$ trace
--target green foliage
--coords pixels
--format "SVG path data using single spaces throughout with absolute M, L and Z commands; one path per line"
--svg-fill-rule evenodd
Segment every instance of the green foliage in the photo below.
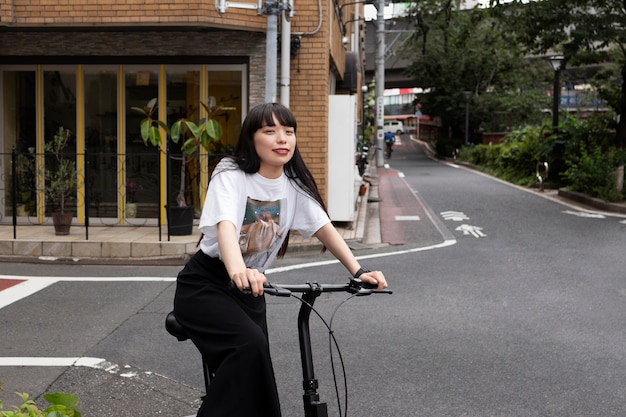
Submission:
M 494 145 L 486 145 L 482 144 L 471 148 L 464 148 L 459 155 L 460 159 L 469 162 L 474 165 L 493 175 L 514 183 L 521 185 L 529 186 L 535 183 L 536 163 L 545 161 L 545 142 L 541 128 L 535 127 L 527 127 L 519 131 L 515 131 L 508 135 L 502 143 Z
M 406 21 L 413 25 L 414 33 L 406 45 L 406 54 L 412 61 L 406 72 L 414 78 L 417 86 L 428 89 L 428 93 L 421 95 L 419 100 L 426 114 L 440 116 L 442 129 L 440 137 L 464 138 L 466 101 L 464 91 L 473 92 L 470 101 L 470 132 L 479 130 L 492 131 L 510 131 L 513 127 L 528 124 L 540 124 L 545 117 L 540 110 L 548 106 L 549 100 L 544 91 L 545 84 L 549 84 L 553 73 L 548 64 L 525 59 L 516 34 L 511 28 L 509 20 L 487 9 L 477 8 L 460 12 L 456 2 L 440 0 L 427 0 L 411 4 Z M 446 155 L 456 146 L 455 140 L 444 139 L 440 146 Z
M 536 168 L 538 163 L 548 162 L 549 168 L 548 179 L 552 186 L 561 186 L 609 201 L 621 201 L 624 197 L 621 191 L 616 190 L 615 169 L 626 161 L 626 152 L 622 149 L 615 147 L 612 141 L 615 123 L 612 119 L 602 116 L 592 116 L 583 120 L 573 118 L 565 120 L 559 127 L 558 132 L 553 132 L 550 126 L 536 127 L 528 127 L 510 133 L 501 144 L 491 145 L 481 145 L 462 148 L 458 156 L 460 160 L 467 162 L 490 174 L 519 185 L 531 186 L 536 183 Z
M 572 159 L 568 160 L 569 167 L 563 174 L 570 185 L 571 190 L 580 192 L 609 201 L 620 201 L 623 195 L 615 189 L 615 179 L 613 174 L 615 169 L 616 150 L 611 150 L 608 154 L 604 154 L 598 146 L 588 150 L 585 145 L 581 143 L 578 155 L 572 155 Z
M 44 394 L 44 398 L 51 405 L 43 410 L 40 409 L 32 399 L 30 399 L 28 394 L 24 393 L 16 393 L 22 402 L 19 406 L 15 406 L 13 410 L 4 410 L 2 401 L 0 401 L 0 417 L 82 417 L 77 408 L 79 401 L 76 395 L 58 392 L 52 393 Z
M 161 135 L 161 129 L 165 131 L 172 141 L 177 144 L 182 141 L 181 148 L 183 154 L 181 158 L 181 169 L 179 190 L 176 200 L 179 206 L 186 206 L 185 190 L 186 165 L 189 159 L 197 157 L 202 147 L 208 152 L 211 152 L 211 145 L 219 142 L 222 135 L 222 127 L 214 118 L 218 113 L 235 109 L 228 107 L 215 105 L 215 98 L 211 97 L 211 104 L 200 103 L 208 115 L 197 123 L 192 120 L 198 109 L 193 110 L 190 116 L 178 119 L 169 128 L 165 122 L 158 119 L 157 113 L 158 101 L 156 97 L 152 99 L 142 108 L 134 107 L 130 108 L 146 117 L 140 123 L 141 137 L 146 145 L 160 146 L 164 139 Z
M 590 79 L 599 90 L 600 94 L 618 115 L 621 121 L 613 134 L 613 141 L 618 148 L 626 148 L 626 71 L 626 26 L 624 22 L 624 0 L 546 0 L 529 2 L 517 0 L 507 4 L 500 4 L 500 0 L 492 0 L 492 6 L 500 16 L 510 21 L 519 40 L 531 54 L 541 54 L 558 52 L 564 55 L 568 64 L 572 66 L 581 65 L 602 64 L 603 68 L 599 77 Z

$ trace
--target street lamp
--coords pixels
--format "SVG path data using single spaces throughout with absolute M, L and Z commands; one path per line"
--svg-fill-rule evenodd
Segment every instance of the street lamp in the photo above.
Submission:
M 560 84 L 559 77 L 563 62 L 565 60 L 564 56 L 557 55 L 549 57 L 549 61 L 554 71 L 553 101 L 552 115 L 553 121 L 553 131 L 556 132 L 558 128 L 558 123 L 559 115 L 558 115 L 560 99 Z
M 472 94 L 472 92 L 470 91 L 464 91 L 464 95 L 466 100 L 465 123 L 465 145 L 467 146 L 469 143 L 469 105 Z

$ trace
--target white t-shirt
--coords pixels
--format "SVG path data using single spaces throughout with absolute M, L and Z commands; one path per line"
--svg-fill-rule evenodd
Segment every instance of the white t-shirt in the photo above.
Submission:
M 199 229 L 204 235 L 199 248 L 210 257 L 221 257 L 217 239 L 217 224 L 222 221 L 229 221 L 236 226 L 240 245 L 246 266 L 264 271 L 274 260 L 289 230 L 297 230 L 305 237 L 309 237 L 331 220 L 319 204 L 293 181 L 282 174 L 278 179 L 269 179 L 257 174 L 245 174 L 230 158 L 225 158 L 216 166 L 210 182 L 200 221 Z

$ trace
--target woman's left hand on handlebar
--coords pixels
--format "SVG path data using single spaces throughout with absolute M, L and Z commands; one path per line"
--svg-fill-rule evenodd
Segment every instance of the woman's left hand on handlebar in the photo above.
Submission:
M 366 282 L 373 285 L 377 285 L 376 289 L 380 290 L 388 287 L 384 274 L 380 271 L 372 271 L 370 272 L 365 272 L 360 275 L 359 278 L 361 281 Z

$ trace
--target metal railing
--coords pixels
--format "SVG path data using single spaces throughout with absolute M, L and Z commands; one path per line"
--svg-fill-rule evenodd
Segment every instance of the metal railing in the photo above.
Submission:
M 76 158 L 78 184 L 66 204 L 66 211 L 70 211 L 79 220 L 71 225 L 84 227 L 85 239 L 89 240 L 90 227 L 111 226 L 133 226 L 158 227 L 159 242 L 162 238 L 163 214 L 162 203 L 175 205 L 179 187 L 171 184 L 178 184 L 179 162 L 181 155 L 166 151 L 165 175 L 161 175 L 160 152 L 152 149 L 148 152 L 132 153 L 117 153 L 95 152 L 73 153 L 67 158 Z M 6 218 L 10 216 L 13 229 L 13 238 L 17 240 L 17 225 L 38 225 L 52 224 L 51 215 L 54 209 L 46 192 L 47 181 L 44 166 L 54 166 L 51 154 L 28 152 L 19 152 L 14 148 L 10 154 L 0 153 L 1 161 L 10 162 L 10 169 L 0 170 L 0 192 L 1 200 L 0 224 L 6 224 Z M 208 163 L 201 167 L 196 167 L 194 172 L 188 172 L 186 184 L 196 182 L 196 186 L 184 191 L 193 202 L 192 194 L 200 196 L 200 175 L 209 175 L 209 171 L 225 154 L 207 154 Z M 169 229 L 166 240 L 170 240 Z M 194 197 L 199 201 L 202 197 Z

